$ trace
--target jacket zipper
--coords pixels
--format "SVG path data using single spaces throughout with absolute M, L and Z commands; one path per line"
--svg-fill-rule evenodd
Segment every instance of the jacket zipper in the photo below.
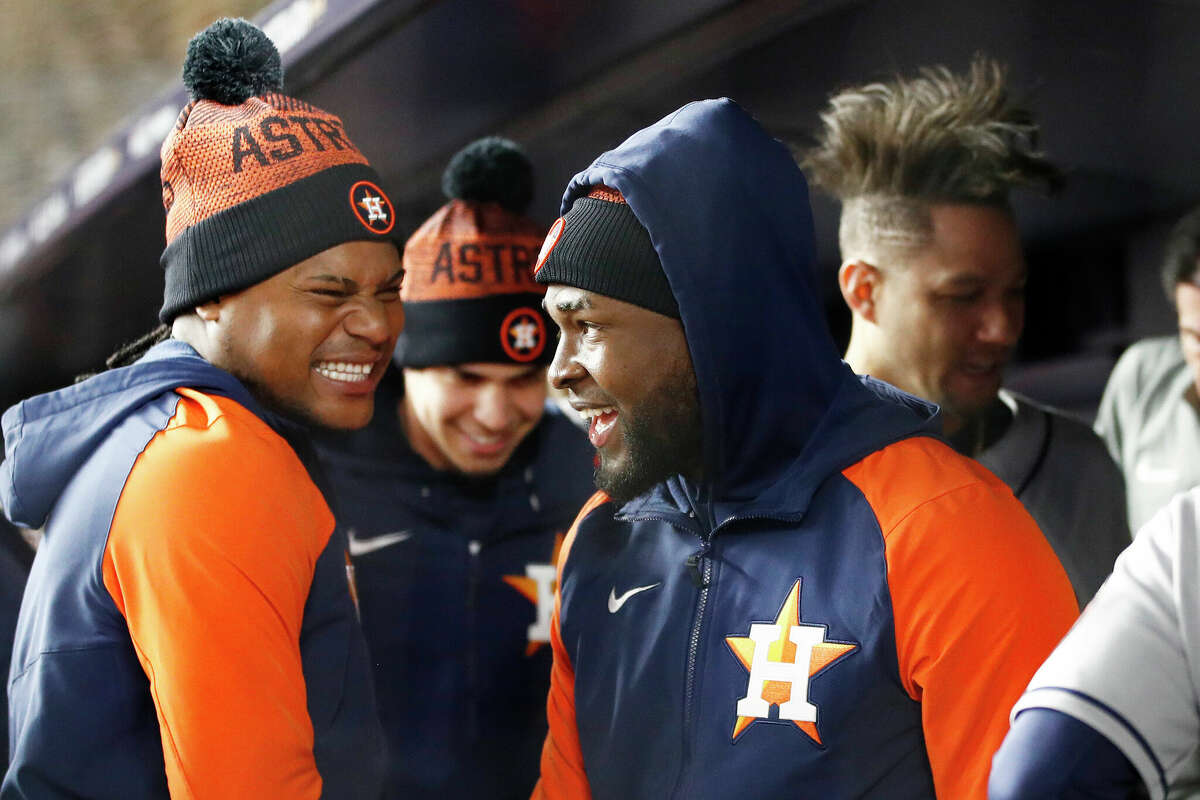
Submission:
M 701 547 L 685 559 L 685 567 L 693 584 L 699 591 L 696 599 L 692 629 L 689 638 L 684 701 L 680 764 L 672 797 L 686 797 L 688 767 L 691 761 L 692 739 L 692 708 L 695 691 L 695 677 L 698 654 L 712 573 L 712 561 L 706 557 L 711 547 L 712 526 L 707 535 L 701 533 L 694 511 L 685 518 L 671 519 L 661 515 L 633 515 L 633 520 L 640 521 L 658 520 L 697 537 Z
M 712 538 L 718 530 L 734 523 L 759 519 L 784 519 L 770 515 L 751 515 L 730 517 L 717 526 L 710 519 L 708 536 L 703 534 L 689 523 L 696 522 L 694 515 L 689 515 L 686 522 L 658 514 L 640 514 L 634 513 L 623 518 L 630 522 L 659 521 L 698 537 L 701 547 L 685 559 L 685 566 L 693 584 L 698 590 L 693 624 L 689 640 L 685 688 L 681 755 L 678 775 L 671 796 L 686 800 L 690 786 L 688 771 L 692 757 L 692 733 L 697 661 L 713 568 L 709 555 L 712 545 Z
M 482 542 L 475 540 L 468 541 L 469 567 L 467 594 L 466 598 L 470 628 L 467 641 L 472 643 L 467 652 L 466 670 L 469 696 L 473 700 L 468 704 L 467 741 L 472 742 L 476 741 L 479 735 L 479 724 L 476 699 L 479 689 L 479 660 L 476 646 L 478 621 L 476 612 L 480 579 L 479 565 Z
M 688 798 L 690 786 L 689 773 L 693 752 L 693 713 L 698 655 L 712 574 L 712 560 L 707 557 L 711 544 L 711 538 L 701 537 L 701 549 L 689 556 L 686 563 L 694 585 L 698 590 L 693 624 L 689 640 L 685 688 L 681 756 L 680 767 L 673 796 L 679 798 Z

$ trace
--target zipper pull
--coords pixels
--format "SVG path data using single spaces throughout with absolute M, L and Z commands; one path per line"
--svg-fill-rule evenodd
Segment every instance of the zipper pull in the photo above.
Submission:
M 708 583 L 704 577 L 700 567 L 700 563 L 705 551 L 701 550 L 691 555 L 686 559 L 686 563 L 691 580 L 694 586 L 699 589 L 707 588 Z

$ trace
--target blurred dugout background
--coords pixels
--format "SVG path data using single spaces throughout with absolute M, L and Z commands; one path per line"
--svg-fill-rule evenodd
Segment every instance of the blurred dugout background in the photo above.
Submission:
M 1173 330 L 1173 314 L 1159 287 L 1156 266 L 1169 224 L 1200 199 L 1200 48 L 1200 2 L 1193 0 L 783 0 L 283 0 L 269 3 L 228 0 L 3 0 L 0 51 L 0 408 L 96 367 L 116 345 L 153 327 L 161 293 L 163 219 L 158 190 L 158 146 L 184 100 L 178 74 L 187 39 L 218 15 L 248 16 L 266 27 L 283 50 L 289 92 L 335 111 L 392 187 L 400 224 L 412 228 L 440 204 L 438 177 L 447 157 L 468 141 L 486 133 L 508 134 L 526 146 L 539 173 L 534 215 L 549 225 L 567 179 L 600 152 L 689 99 L 725 95 L 737 99 L 779 137 L 804 145 L 828 93 L 841 86 L 941 62 L 961 70 L 977 50 L 1009 63 L 1013 85 L 1029 99 L 1042 124 L 1045 148 L 1069 171 L 1069 186 L 1060 197 L 1017 196 L 1015 205 L 1031 269 L 1026 334 L 1008 384 L 1035 397 L 1089 416 L 1115 356 L 1133 338 Z M 843 337 L 849 324 L 835 285 L 837 207 L 822 196 L 813 197 L 823 286 L 834 332 Z

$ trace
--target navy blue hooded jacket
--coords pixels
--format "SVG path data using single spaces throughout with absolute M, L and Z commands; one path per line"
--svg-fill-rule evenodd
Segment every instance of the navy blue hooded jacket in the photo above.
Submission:
M 3 415 L 6 459 L 0 467 L 0 500 L 11 520 L 45 530 L 22 603 L 9 681 L 11 765 L 0 793 L 5 798 L 327 797 L 375 799 L 382 779 L 383 751 L 365 649 L 347 584 L 345 542 L 334 533 L 333 517 L 307 468 L 316 464 L 306 437 L 294 426 L 265 412 L 233 376 L 213 366 L 182 341 L 168 340 L 134 364 L 16 405 Z
M 646 799 L 756 797 L 983 798 L 990 758 L 1006 730 L 1008 709 L 1077 612 L 1067 577 L 1032 520 L 1000 480 L 938 441 L 936 408 L 880 382 L 856 377 L 835 353 L 813 286 L 813 234 L 805 182 L 786 149 L 730 100 L 692 103 L 633 136 L 574 177 L 564 196 L 563 213 L 593 185 L 615 187 L 649 233 L 679 307 L 698 386 L 703 421 L 704 481 L 698 486 L 676 476 L 618 510 L 602 493 L 589 503 L 569 535 L 560 560 L 559 600 L 551 631 L 555 662 L 548 708 L 550 722 L 537 797 Z
M 319 435 L 316 444 L 335 495 L 338 527 L 348 537 L 355 568 L 362 623 L 374 671 L 380 716 L 388 744 L 389 765 L 384 797 L 400 800 L 527 799 L 537 778 L 538 756 L 546 731 L 545 700 L 550 674 L 549 620 L 553 605 L 554 557 L 572 521 L 592 491 L 592 453 L 585 436 L 551 404 L 502 469 L 493 476 L 471 477 L 434 469 L 408 445 L 396 412 L 403 390 L 402 376 L 394 368 L 379 387 L 375 417 L 367 428 L 348 435 Z

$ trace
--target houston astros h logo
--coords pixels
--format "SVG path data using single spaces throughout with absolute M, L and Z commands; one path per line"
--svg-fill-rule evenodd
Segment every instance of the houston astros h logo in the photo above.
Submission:
M 382 235 L 391 231 L 396 221 L 391 202 L 379 187 L 371 181 L 362 180 L 354 184 L 350 191 L 350 205 L 359 222 L 371 232 Z
M 510 575 L 502 576 L 502 580 L 512 587 L 533 604 L 536 610 L 536 620 L 527 627 L 528 644 L 526 650 L 526 656 L 531 656 L 550 641 L 550 625 L 554 602 L 554 596 L 557 580 L 557 562 L 565 537 L 563 532 L 556 533 L 552 556 L 549 563 L 530 563 L 525 565 L 525 572 L 524 576 Z
M 545 346 L 545 323 L 541 315 L 534 308 L 522 307 L 512 311 L 503 320 L 500 331 L 501 343 L 505 353 L 515 361 L 524 363 L 535 360 L 542 354 Z
M 778 720 L 792 722 L 818 745 L 822 744 L 817 726 L 818 708 L 809 699 L 808 691 L 811 679 L 858 647 L 855 643 L 832 642 L 825 639 L 826 625 L 800 624 L 799 602 L 801 583 L 799 578 L 792 587 L 774 623 L 752 622 L 748 637 L 728 636 L 725 641 L 737 659 L 750 672 L 746 693 L 736 704 L 736 719 L 732 736 L 735 741 L 756 720 L 770 720 L 770 706 L 778 706 Z

